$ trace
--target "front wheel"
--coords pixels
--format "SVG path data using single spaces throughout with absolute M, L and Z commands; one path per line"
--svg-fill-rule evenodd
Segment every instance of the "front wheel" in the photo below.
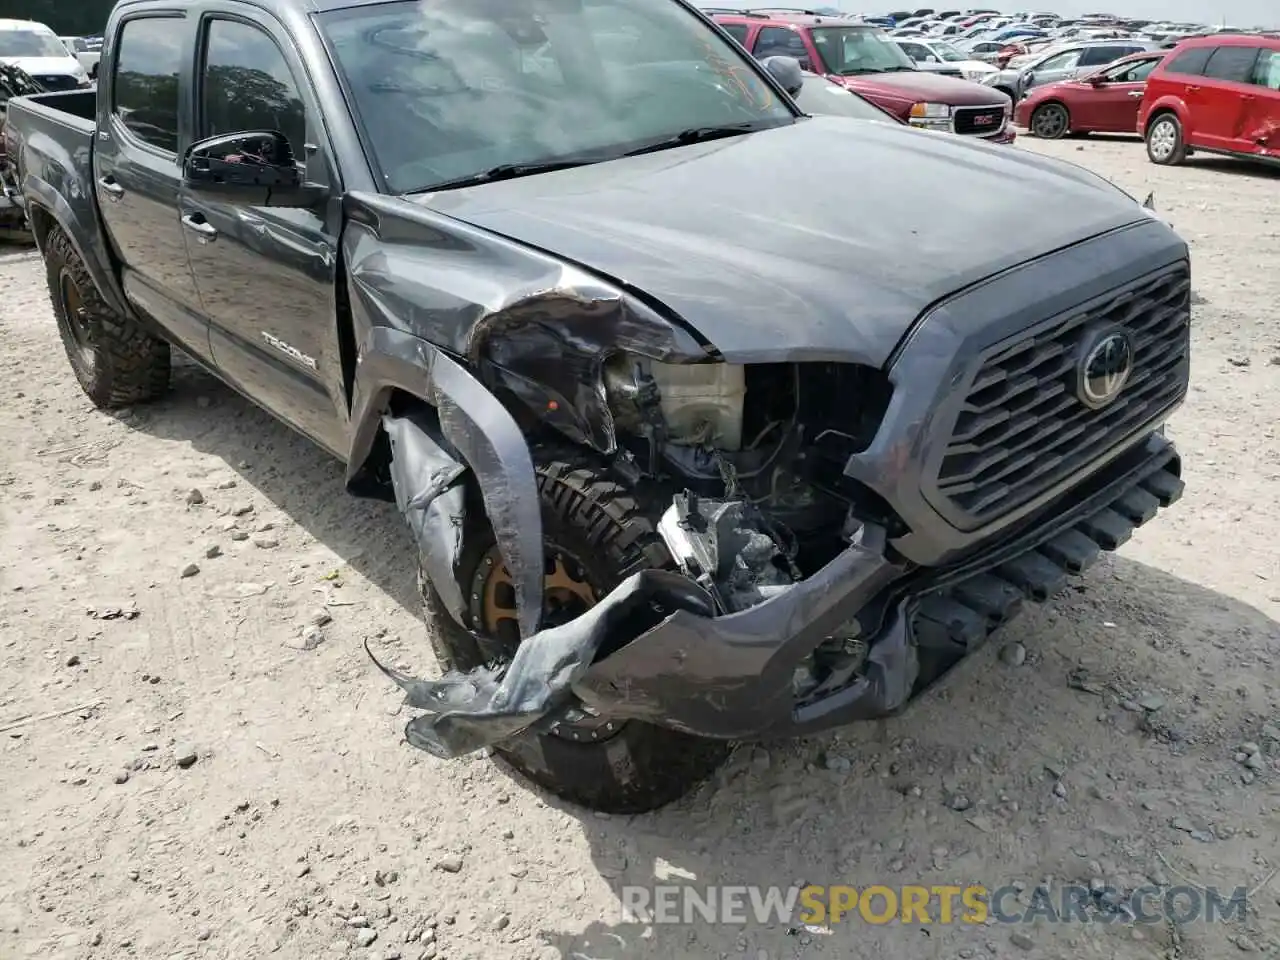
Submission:
M 1160 165 L 1176 165 L 1182 163 L 1186 156 L 1186 148 L 1182 129 L 1179 119 L 1172 113 L 1161 113 L 1148 126 L 1145 139 L 1149 159 L 1154 163 Z
M 1036 108 L 1032 115 L 1030 125 L 1031 132 L 1037 137 L 1050 140 L 1063 138 L 1070 130 L 1070 116 L 1068 110 L 1063 104 L 1050 102 Z
M 623 721 L 593 715 L 581 706 L 554 718 L 548 733 L 527 732 L 495 746 L 494 752 L 524 776 L 565 800 L 601 812 L 628 814 L 653 810 L 682 797 L 718 768 L 730 751 L 730 743 L 705 739 L 633 720 Z M 639 569 L 669 566 L 671 557 L 636 495 L 592 470 L 576 468 L 562 461 L 537 468 L 545 544 L 543 627 L 568 622 Z M 440 668 L 466 671 L 485 664 L 487 658 L 480 644 L 509 656 L 519 642 L 514 589 L 490 530 L 471 529 L 458 564 L 458 583 L 470 605 L 466 616 L 473 633 L 458 626 L 425 576 L 419 576 L 426 619 Z

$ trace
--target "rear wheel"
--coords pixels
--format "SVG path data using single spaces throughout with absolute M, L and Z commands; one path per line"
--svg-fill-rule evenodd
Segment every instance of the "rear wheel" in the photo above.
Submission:
M 1031 132 L 1038 138 L 1053 140 L 1061 138 L 1070 132 L 1070 117 L 1069 112 L 1063 103 L 1049 102 L 1038 106 L 1032 115 L 1030 125 Z
M 718 768 L 731 749 L 728 742 L 703 739 L 645 723 L 600 717 L 577 705 L 556 718 L 547 733 L 527 732 L 495 746 L 495 753 L 526 777 L 560 797 L 582 806 L 610 813 L 638 813 L 658 808 L 681 797 Z M 543 627 L 570 621 L 637 570 L 670 565 L 669 554 L 634 494 L 592 471 L 556 461 L 537 470 L 545 540 Z M 467 671 L 488 662 L 487 652 L 508 658 L 519 643 L 514 591 L 491 530 L 470 530 L 458 567 L 458 583 L 470 605 L 466 615 L 473 633 L 457 625 L 428 581 L 420 577 L 426 619 L 441 668 Z
M 1177 165 L 1184 161 L 1187 153 L 1183 136 L 1183 130 L 1177 116 L 1170 112 L 1158 114 L 1150 123 L 1146 129 L 1145 141 L 1149 158 L 1153 163 L 1161 165 Z
M 46 239 L 44 256 L 51 302 L 59 333 L 77 381 L 96 406 L 103 409 L 126 406 L 158 397 L 167 390 L 170 374 L 170 351 L 167 343 L 155 337 L 130 318 L 120 316 L 102 298 L 86 267 L 62 230 L 55 226 Z

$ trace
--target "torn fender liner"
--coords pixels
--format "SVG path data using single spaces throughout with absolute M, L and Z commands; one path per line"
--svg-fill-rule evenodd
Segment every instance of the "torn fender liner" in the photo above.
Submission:
M 530 637 L 537 629 L 542 614 L 543 564 L 543 542 L 541 508 L 536 477 L 528 445 L 517 423 L 501 402 L 459 364 L 437 350 L 431 367 L 432 387 L 444 438 L 457 449 L 475 474 L 493 532 L 514 587 L 521 639 Z
M 458 481 L 467 469 L 446 447 L 431 411 L 419 409 L 404 417 L 384 416 L 383 425 L 392 446 L 391 474 L 397 505 L 410 527 L 419 548 L 423 568 L 451 615 L 462 625 L 465 602 L 454 572 L 461 545 L 465 516 L 465 489 Z
M 647 570 L 634 574 L 583 615 L 565 625 L 541 631 L 523 640 L 506 670 L 482 668 L 464 674 L 452 673 L 434 682 L 413 678 L 380 663 L 366 644 L 366 650 L 377 666 L 405 692 L 409 705 L 428 712 L 408 722 L 404 733 L 411 744 L 441 758 L 455 758 L 517 735 L 549 713 L 570 704 L 572 684 L 583 675 L 601 650 L 614 649 L 650 631 L 678 609 L 709 618 L 714 612 L 714 601 L 704 590 L 682 575 L 660 570 Z

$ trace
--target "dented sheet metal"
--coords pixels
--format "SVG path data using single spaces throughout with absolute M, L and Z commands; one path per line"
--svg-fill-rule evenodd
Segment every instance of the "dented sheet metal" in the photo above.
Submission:
M 487 516 L 514 587 L 521 638 L 531 636 L 537 629 L 542 610 L 543 574 L 543 539 L 540 502 L 534 468 L 526 440 L 512 417 L 496 398 L 459 365 L 441 353 L 433 367 L 433 387 L 443 436 L 460 452 L 475 473 Z
M 464 526 L 465 489 L 458 483 L 467 467 L 474 473 L 495 538 L 514 585 L 521 637 L 535 633 L 542 611 L 543 567 L 542 527 L 536 476 L 526 441 L 517 424 L 500 402 L 462 367 L 440 351 L 433 351 L 426 372 L 429 379 L 423 391 L 435 405 L 434 409 L 424 407 L 402 416 L 386 416 L 382 422 L 392 442 L 391 476 L 397 503 L 411 526 L 430 576 L 451 614 L 461 622 L 463 600 L 453 572 Z
M 822 726 L 891 714 L 906 704 L 919 673 L 913 639 L 905 616 L 898 616 L 872 643 L 864 668 L 824 699 L 820 717 L 806 718 L 804 706 L 795 709 L 792 673 L 796 664 L 902 571 L 859 546 L 853 546 L 816 575 L 748 610 L 719 617 L 710 593 L 680 574 L 652 569 L 633 575 L 588 612 L 564 626 L 544 630 L 523 641 L 507 669 L 482 668 L 433 681 L 419 680 L 379 663 L 379 668 L 405 691 L 409 705 L 427 712 L 408 723 L 405 736 L 414 746 L 448 759 L 491 745 L 553 720 L 569 705 L 579 701 L 606 717 L 645 720 L 702 736 L 736 739 L 813 724 Z
M 385 666 L 369 651 L 377 666 L 404 691 L 409 705 L 427 712 L 407 723 L 405 734 L 410 743 L 441 758 L 454 758 L 517 735 L 547 715 L 570 705 L 573 684 L 583 675 L 602 649 L 638 637 L 659 624 L 669 612 L 677 609 L 708 617 L 714 609 L 710 596 L 686 578 L 666 571 L 646 570 L 632 576 L 590 610 L 568 624 L 539 632 L 523 641 L 506 669 L 479 668 L 465 674 L 452 673 L 435 682 L 417 679 Z
M 438 425 L 429 410 L 419 409 L 404 417 L 385 416 L 383 422 L 392 447 L 391 474 L 398 507 L 408 523 L 419 547 L 423 567 L 451 615 L 461 624 L 466 603 L 453 573 L 461 550 L 465 515 L 465 488 L 458 482 L 467 469 L 455 455 L 445 449 L 446 442 L 438 433 Z

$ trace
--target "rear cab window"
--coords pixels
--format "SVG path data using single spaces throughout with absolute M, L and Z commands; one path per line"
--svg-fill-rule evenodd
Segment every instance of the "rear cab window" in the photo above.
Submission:
M 721 28 L 736 40 L 740 44 L 745 46 L 748 33 L 748 26 L 741 24 L 720 24 Z
M 182 18 L 169 16 L 140 16 L 125 21 L 120 30 L 112 89 L 112 112 L 133 139 L 167 153 L 176 154 L 178 146 L 179 116 L 179 76 L 183 55 L 184 32 L 188 23 Z

